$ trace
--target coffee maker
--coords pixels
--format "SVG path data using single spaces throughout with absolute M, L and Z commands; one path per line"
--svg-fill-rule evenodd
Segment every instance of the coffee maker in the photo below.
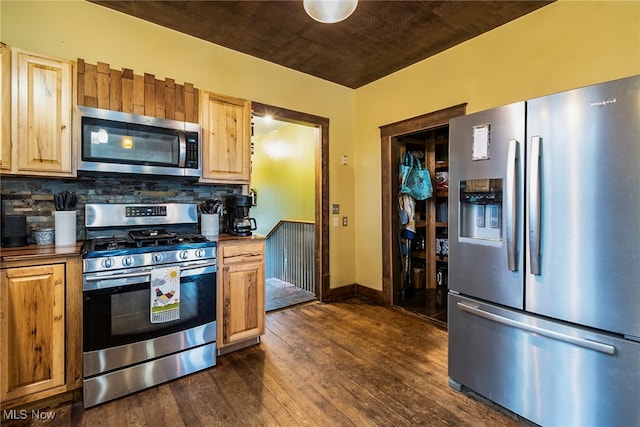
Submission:
M 253 218 L 249 217 L 249 210 L 251 206 L 251 197 L 246 195 L 228 195 L 226 198 L 225 210 L 226 214 L 226 230 L 228 234 L 239 236 L 248 236 L 252 235 L 252 231 L 257 229 L 256 220 Z

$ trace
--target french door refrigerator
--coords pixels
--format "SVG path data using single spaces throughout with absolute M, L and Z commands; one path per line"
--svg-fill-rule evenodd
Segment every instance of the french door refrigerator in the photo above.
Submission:
M 640 75 L 516 103 L 450 120 L 449 271 L 449 383 L 459 390 L 466 387 L 537 424 L 548 426 L 640 426 Z

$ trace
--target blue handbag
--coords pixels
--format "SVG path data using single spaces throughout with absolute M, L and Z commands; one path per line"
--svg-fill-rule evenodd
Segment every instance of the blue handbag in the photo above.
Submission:
M 405 153 L 403 157 L 403 162 L 401 166 L 401 175 L 402 181 L 400 187 L 400 191 L 405 194 L 409 194 L 417 200 L 424 200 L 432 196 L 433 190 L 430 175 L 428 168 L 423 168 L 421 162 L 411 153 Z M 408 173 L 406 172 L 408 168 Z
M 406 186 L 406 182 L 411 171 L 413 167 L 413 155 L 409 152 L 405 152 L 402 159 L 402 163 L 399 166 L 399 175 L 400 193 L 409 193 L 410 189 Z

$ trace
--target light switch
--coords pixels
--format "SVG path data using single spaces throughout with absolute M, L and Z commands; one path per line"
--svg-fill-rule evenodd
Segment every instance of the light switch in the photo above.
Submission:
M 332 204 L 332 214 L 339 214 L 340 212 L 340 205 L 338 204 Z
M 348 156 L 346 155 L 342 155 L 341 162 L 342 165 L 348 165 Z
M 343 218 L 342 216 L 342 223 L 343 227 L 349 226 L 348 225 L 348 219 L 345 215 Z

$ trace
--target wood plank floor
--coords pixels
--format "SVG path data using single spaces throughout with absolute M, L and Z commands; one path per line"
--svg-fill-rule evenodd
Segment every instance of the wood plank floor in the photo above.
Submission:
M 311 292 L 300 288 L 288 282 L 275 278 L 270 278 L 265 281 L 266 284 L 265 289 L 266 300 L 265 309 L 268 312 L 316 300 L 316 296 Z
M 326 304 L 317 302 L 267 314 L 267 331 L 259 345 L 221 356 L 216 367 L 86 410 L 78 403 L 53 409 L 56 418 L 52 421 L 28 421 L 32 425 L 63 426 L 233 426 L 237 425 L 272 426 L 523 426 L 515 417 L 495 407 L 450 389 L 447 382 L 447 333 L 420 317 L 400 310 L 371 305 L 359 298 Z

